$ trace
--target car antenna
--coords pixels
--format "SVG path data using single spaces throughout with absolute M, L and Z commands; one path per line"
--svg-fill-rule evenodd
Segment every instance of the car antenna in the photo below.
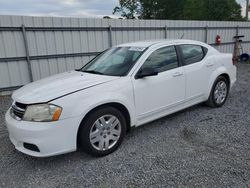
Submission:
M 182 34 L 181 38 L 182 40 L 185 34 L 183 32 L 183 36 Z

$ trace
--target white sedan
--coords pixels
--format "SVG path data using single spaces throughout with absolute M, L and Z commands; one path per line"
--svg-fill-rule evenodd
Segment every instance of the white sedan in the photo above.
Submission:
M 127 130 L 141 125 L 199 103 L 205 102 L 212 107 L 220 107 L 225 103 L 230 89 L 236 81 L 236 66 L 232 63 L 232 54 L 223 54 L 212 47 L 202 42 L 186 40 L 160 40 L 154 41 L 137 42 L 124 44 L 114 47 L 103 52 L 80 69 L 60 74 L 31 83 L 14 92 L 12 96 L 13 104 L 6 114 L 6 122 L 10 139 L 17 150 L 29 155 L 39 157 L 51 156 L 74 151 L 79 147 L 83 149 L 88 153 L 97 156 L 104 156 L 116 150 L 121 143 Z

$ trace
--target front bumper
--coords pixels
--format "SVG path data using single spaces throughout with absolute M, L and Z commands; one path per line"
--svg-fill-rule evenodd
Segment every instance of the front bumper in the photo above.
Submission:
M 20 121 L 16 120 L 10 116 L 10 110 L 8 110 L 5 116 L 5 118 L 9 135 L 11 141 L 14 145 L 16 149 L 23 153 L 33 156 L 38 157 L 45 157 L 57 155 L 74 151 L 77 149 L 77 133 L 80 122 L 80 118 L 78 117 L 70 118 L 53 122 L 36 122 Z M 24 143 L 32 144 L 38 147 L 39 151 L 33 151 L 24 147 Z

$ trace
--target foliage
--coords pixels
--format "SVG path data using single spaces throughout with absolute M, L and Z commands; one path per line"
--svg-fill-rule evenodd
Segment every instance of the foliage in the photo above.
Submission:
M 134 19 L 136 18 L 139 13 L 140 15 L 140 4 L 139 0 L 119 0 L 120 7 L 119 5 L 119 7 L 115 7 L 113 11 L 113 14 L 117 13 L 121 13 L 121 16 L 126 18 L 129 19 Z
M 111 17 L 109 16 L 103 16 L 103 19 L 111 19 Z
M 211 20 L 230 21 L 234 21 L 243 20 L 241 13 L 241 6 L 234 0 L 119 0 L 120 6 L 114 8 L 114 13 L 121 13 L 121 16 L 130 19 L 138 18 L 145 19 L 160 19 L 183 20 Z

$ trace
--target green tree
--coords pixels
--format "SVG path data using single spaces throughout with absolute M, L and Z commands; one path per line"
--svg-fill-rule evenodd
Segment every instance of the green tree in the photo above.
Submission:
M 183 15 L 182 13 L 184 6 L 184 4 L 185 0 L 177 0 L 179 1 L 173 0 L 140 0 L 141 10 L 141 18 L 146 19 L 169 19 L 176 20 L 181 19 Z
M 119 0 L 120 6 L 115 8 L 113 13 L 121 12 L 123 17 L 133 19 L 137 17 L 143 19 L 156 19 L 187 20 L 217 20 L 234 21 L 243 20 L 241 13 L 241 6 L 234 0 Z
M 186 2 L 184 8 L 184 19 L 207 20 L 232 21 L 243 20 L 243 18 L 241 15 L 241 6 L 234 0 L 186 0 Z
M 186 0 L 184 5 L 183 14 L 183 19 L 186 20 L 207 20 L 207 16 L 208 10 L 206 2 L 206 0 Z
M 243 20 L 243 18 L 241 15 L 241 6 L 234 0 L 219 0 L 221 1 L 215 0 L 206 0 L 207 6 L 208 7 L 207 14 L 207 19 L 210 20 L 217 20 L 232 21 L 236 21 Z
M 118 8 L 118 6 L 113 9 L 113 14 L 117 13 L 121 13 L 121 16 L 124 17 L 128 19 L 135 19 L 140 13 L 140 4 L 139 0 L 119 0 L 119 2 L 120 6 Z

